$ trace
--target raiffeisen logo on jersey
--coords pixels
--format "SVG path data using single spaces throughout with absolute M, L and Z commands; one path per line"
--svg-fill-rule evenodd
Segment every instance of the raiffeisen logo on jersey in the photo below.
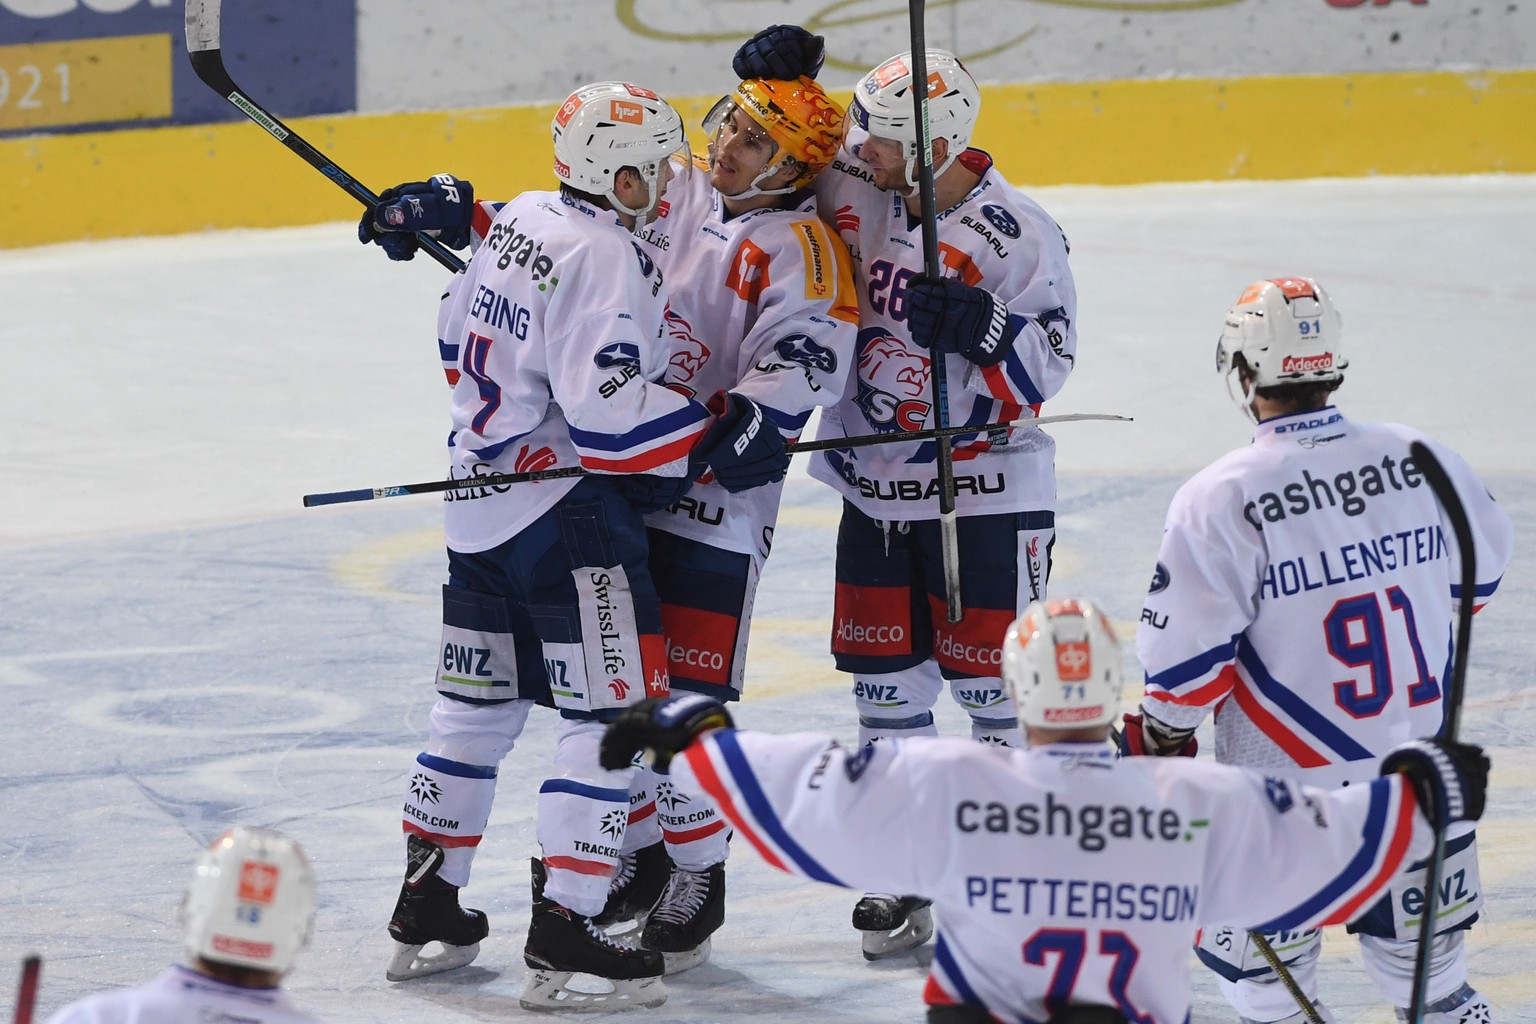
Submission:
M 1288 356 L 1283 359 L 1281 369 L 1282 374 L 1316 372 L 1333 369 L 1334 359 L 1332 353 L 1323 353 L 1315 356 Z

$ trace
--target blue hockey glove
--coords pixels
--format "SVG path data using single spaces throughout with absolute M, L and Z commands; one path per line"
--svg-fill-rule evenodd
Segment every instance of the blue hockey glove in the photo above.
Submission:
M 1490 762 L 1482 748 L 1475 745 L 1431 738 L 1409 741 L 1392 748 L 1381 764 L 1381 775 L 1398 772 L 1407 776 L 1414 789 L 1420 806 L 1429 822 L 1438 829 L 1456 821 L 1477 821 L 1485 808 Z
M 473 187 L 471 183 L 448 174 L 440 174 L 425 182 L 407 182 L 381 192 L 379 205 L 365 213 L 359 224 L 358 236 L 363 245 L 375 241 L 383 247 L 391 260 L 411 260 L 420 246 L 414 231 L 436 232 L 437 239 L 449 248 L 461 249 L 470 244 L 469 231 L 474 209 Z
M 742 80 L 761 78 L 792 81 L 803 75 L 814 79 L 822 66 L 825 54 L 823 38 L 795 25 L 773 25 L 759 32 L 741 46 L 733 57 L 732 66 L 734 73 Z
M 736 493 L 784 479 L 790 460 L 783 438 L 775 424 L 764 417 L 761 408 L 751 400 L 735 392 L 719 392 L 708 402 L 708 408 L 718 418 L 690 453 L 691 466 L 701 470 L 705 466 L 713 471 L 716 480 L 730 493 Z
M 1154 718 L 1146 718 L 1141 714 L 1123 714 L 1117 745 L 1120 756 L 1178 756 L 1195 757 L 1198 747 L 1193 730 L 1174 729 Z
M 641 514 L 658 511 L 669 508 L 682 498 L 693 484 L 693 476 L 667 477 L 650 474 L 630 474 L 618 478 L 620 487 L 631 506 Z
M 990 292 L 954 279 L 918 275 L 911 278 L 906 288 L 908 320 L 913 340 L 920 346 L 940 352 L 954 352 L 982 367 L 995 365 L 1006 357 L 1017 331 L 1011 328 L 1006 305 Z
M 600 746 L 600 763 L 603 768 L 611 771 L 628 767 L 641 750 L 652 752 L 652 765 L 665 772 L 673 756 L 683 750 L 700 734 L 719 728 L 734 728 L 734 722 L 723 704 L 703 694 L 689 693 L 667 698 L 649 698 L 625 709 L 605 730 Z

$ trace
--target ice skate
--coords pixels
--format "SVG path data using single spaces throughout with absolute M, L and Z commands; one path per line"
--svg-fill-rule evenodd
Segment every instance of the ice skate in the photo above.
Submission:
M 396 982 L 438 973 L 467 965 L 478 956 L 480 942 L 489 934 L 486 914 L 478 910 L 460 908 L 458 901 L 458 888 L 442 880 L 437 874 L 444 857 L 442 848 L 412 834 L 407 840 L 407 872 L 388 930 L 396 948 L 386 970 L 386 979 Z M 423 947 L 434 941 L 441 947 L 436 954 L 422 954 Z
M 540 859 L 532 860 L 533 890 L 532 915 L 524 957 L 532 972 L 519 1001 L 523 1008 L 535 1011 L 599 1011 L 659 1006 L 668 996 L 662 982 L 663 962 L 660 953 L 628 946 L 611 939 L 590 919 L 543 896 L 547 873 Z
M 646 917 L 665 889 L 672 869 L 664 844 L 659 841 L 633 853 L 622 856 L 603 911 L 593 919 L 598 926 L 610 930 L 611 935 L 627 937 L 638 934 L 644 926 Z M 611 926 L 630 923 L 631 927 L 615 929 Z
M 921 897 L 871 893 L 862 897 L 855 906 L 852 917 L 853 926 L 862 933 L 862 949 L 864 957 L 871 961 L 882 959 L 921 945 L 931 937 L 934 931 L 930 900 Z
M 1457 991 L 1446 997 L 1424 1006 L 1423 1024 L 1492 1024 L 1495 1020 L 1491 1006 L 1483 995 L 1464 983 Z M 1396 1008 L 1396 1020 L 1404 1021 L 1408 1020 L 1408 1009 Z
M 642 947 L 664 953 L 666 975 L 677 974 L 707 961 L 711 946 L 710 936 L 724 923 L 724 866 L 723 862 L 697 872 L 674 867 L 663 894 L 648 917 L 641 938 Z

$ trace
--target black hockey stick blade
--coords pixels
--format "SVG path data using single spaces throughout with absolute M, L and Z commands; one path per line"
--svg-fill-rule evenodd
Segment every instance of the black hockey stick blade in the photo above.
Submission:
M 468 478 L 444 479 L 376 488 L 364 488 L 304 495 L 302 501 L 305 508 L 416 494 L 461 490 L 505 487 L 513 484 L 586 475 L 586 470 L 577 466 L 523 473 L 491 474 Z M 786 451 L 792 454 L 897 442 L 928 440 L 946 436 L 980 434 L 995 430 L 1083 421 L 1133 422 L 1131 417 L 1109 414 L 1073 413 L 1019 420 L 894 433 L 823 439 L 786 444 Z
M 1442 464 L 1425 443 L 1414 441 L 1410 447 L 1410 457 L 1425 478 L 1451 523 L 1461 567 L 1460 596 L 1457 621 L 1457 631 L 1451 677 L 1446 683 L 1442 699 L 1445 708 L 1440 735 L 1442 739 L 1454 741 L 1458 735 L 1460 710 L 1464 694 L 1476 593 L 1476 557 L 1470 525 L 1464 505 Z M 1427 871 L 1408 1017 L 1409 1024 L 1422 1024 L 1424 1014 L 1434 922 L 1445 851 L 1445 829 L 1437 829 Z
M 23 960 L 20 979 L 13 1016 L 13 1024 L 32 1024 L 36 997 L 39 986 L 41 965 L 41 956 L 32 953 Z
M 379 197 L 359 182 L 258 103 L 251 99 L 234 83 L 225 66 L 220 47 L 220 0 L 185 0 L 185 30 L 189 60 L 198 78 L 280 142 L 369 209 L 379 206 Z M 463 269 L 465 262 L 435 238 L 422 232 L 415 232 L 421 247 L 446 268 L 456 272 Z

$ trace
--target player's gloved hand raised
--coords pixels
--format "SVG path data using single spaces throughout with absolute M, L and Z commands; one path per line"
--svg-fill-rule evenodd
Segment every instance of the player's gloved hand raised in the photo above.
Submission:
M 822 66 L 825 54 L 824 38 L 796 25 L 773 25 L 759 32 L 738 49 L 732 61 L 733 72 L 742 80 L 761 78 L 792 81 L 802 76 L 815 78 Z
M 906 289 L 908 320 L 913 340 L 920 346 L 940 352 L 954 352 L 982 367 L 993 366 L 1006 357 L 1017 331 L 1010 329 L 1007 305 L 986 290 L 949 278 L 937 278 L 922 274 L 911 277 Z
M 1195 757 L 1198 746 L 1192 730 L 1173 729 L 1154 718 L 1146 718 L 1141 714 L 1123 714 L 1118 743 L 1120 756 L 1176 756 Z
M 706 467 L 712 471 L 716 480 L 730 493 L 736 493 L 784 479 L 790 460 L 783 438 L 775 424 L 764 416 L 761 407 L 741 394 L 733 392 L 719 392 L 709 400 L 708 409 L 718 418 L 689 454 L 695 477 Z
M 690 693 L 666 698 L 649 698 L 627 708 L 607 727 L 600 744 L 600 764 L 609 771 L 627 767 L 642 750 L 651 752 L 653 766 L 664 772 L 674 755 L 686 748 L 698 735 L 719 728 L 734 728 L 734 722 L 723 704 L 703 694 Z
M 619 478 L 619 485 L 630 505 L 638 512 L 643 514 L 669 508 L 685 495 L 693 483 L 693 476 L 667 477 L 650 474 L 629 474 Z
M 1409 741 L 1392 748 L 1381 764 L 1381 775 L 1399 772 L 1407 776 L 1413 787 L 1421 809 L 1434 827 L 1441 828 L 1455 821 L 1477 821 L 1481 816 L 1485 806 L 1490 761 L 1480 746 L 1431 738 Z
M 414 233 L 418 231 L 433 233 L 444 246 L 460 250 L 470 244 L 469 231 L 474 209 L 473 187 L 471 183 L 448 174 L 440 174 L 425 182 L 409 182 L 387 189 L 379 195 L 379 205 L 364 214 L 359 224 L 358 236 L 363 245 L 375 241 L 383 247 L 391 260 L 411 260 L 420 246 Z

